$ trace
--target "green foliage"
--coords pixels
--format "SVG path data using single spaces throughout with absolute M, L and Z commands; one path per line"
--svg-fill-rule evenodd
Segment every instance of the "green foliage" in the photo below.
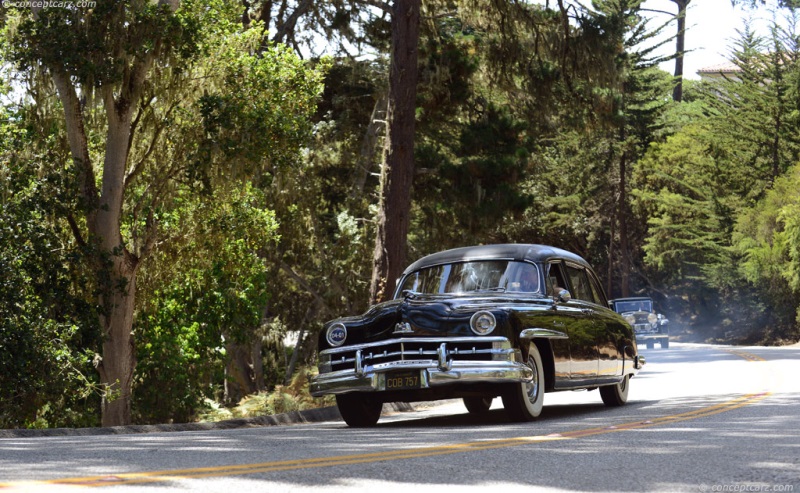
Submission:
M 647 25 L 638 14 L 638 2 L 612 2 L 596 2 L 596 10 L 584 12 L 574 36 L 575 46 L 590 45 L 580 56 L 588 58 L 578 71 L 557 81 L 563 92 L 553 91 L 557 95 L 565 95 L 549 111 L 548 119 L 531 113 L 530 119 L 553 122 L 555 128 L 539 127 L 540 134 L 535 134 L 536 126 L 528 131 L 536 137 L 537 146 L 532 149 L 527 173 L 521 186 L 533 197 L 533 203 L 521 217 L 508 216 L 502 228 L 508 239 L 514 241 L 532 241 L 558 245 L 580 253 L 589 259 L 600 272 L 612 274 L 606 285 L 611 288 L 610 295 L 621 295 L 623 277 L 629 278 L 632 270 L 640 270 L 638 248 L 644 232 L 640 222 L 630 209 L 631 169 L 645 152 L 659 127 L 659 116 L 670 106 L 671 78 L 653 66 L 660 60 L 651 56 L 653 31 L 645 29 Z M 643 289 L 641 276 L 632 281 L 631 289 Z M 555 57 L 553 63 L 564 62 Z
M 648 235 L 644 244 L 645 262 L 668 274 L 667 282 L 674 283 L 705 278 L 703 266 L 713 259 L 719 259 L 729 237 L 733 211 L 738 207 L 735 196 L 726 197 L 724 193 L 737 178 L 735 173 L 728 173 L 707 151 L 712 138 L 703 127 L 695 125 L 667 138 L 666 142 L 653 144 L 648 153 L 636 168 L 634 176 L 636 205 L 643 216 L 648 217 Z
M 322 91 L 321 76 L 328 64 L 325 60 L 313 71 L 307 69 L 304 62 L 292 51 L 283 45 L 273 45 L 255 52 L 265 35 L 259 26 L 228 38 L 214 54 L 214 63 L 207 66 L 206 75 L 214 77 L 216 85 L 205 87 L 198 103 L 203 129 L 192 171 L 200 180 L 207 182 L 215 163 L 222 159 L 235 164 L 227 166 L 226 178 L 232 172 L 248 177 L 259 174 L 272 174 L 297 162 L 298 149 L 306 142 L 311 129 L 310 118 L 316 109 L 316 96 Z
M 159 249 L 154 259 L 157 270 L 146 269 L 142 276 L 140 293 L 144 302 L 137 315 L 138 350 L 134 408 L 139 422 L 189 421 L 207 398 L 216 398 L 221 395 L 226 361 L 226 341 L 244 343 L 258 336 L 263 308 L 267 304 L 269 293 L 267 286 L 268 268 L 261 257 L 263 251 L 277 240 L 275 214 L 265 207 L 264 192 L 250 186 L 246 186 L 214 201 L 188 199 L 165 232 L 179 239 Z
M 769 326 L 768 338 L 796 338 L 799 332 L 797 323 L 800 319 L 800 226 L 800 198 L 797 193 L 800 188 L 800 166 L 795 165 L 789 172 L 777 179 L 762 201 L 738 217 L 732 238 L 734 251 L 740 256 L 739 271 L 742 276 L 764 293 L 769 302 L 775 323 Z
M 90 361 L 101 342 L 96 330 L 96 281 L 89 273 L 94 267 L 81 248 L 88 227 L 86 203 L 80 200 L 80 171 L 72 161 L 64 132 L 63 109 L 54 103 L 54 88 L 47 72 L 38 70 L 42 62 L 62 66 L 77 88 L 94 176 L 101 178 L 105 154 L 108 116 L 93 94 L 119 84 L 137 59 L 155 58 L 141 85 L 140 100 L 117 102 L 134 106 L 121 228 L 123 246 L 139 264 L 134 329 L 139 367 L 135 375 L 134 416 L 145 422 L 189 419 L 207 396 L 218 397 L 224 384 L 222 370 L 229 359 L 224 346 L 260 340 L 262 317 L 271 293 L 281 288 L 268 286 L 268 270 L 263 258 L 278 239 L 268 188 L 274 175 L 291 174 L 311 130 L 308 118 L 313 114 L 326 62 L 313 70 L 286 47 L 264 45 L 265 31 L 257 25 L 243 31 L 235 4 L 227 1 L 187 1 L 173 14 L 151 2 L 98 2 L 98 9 L 43 9 L 35 20 L 29 11 L 13 12 L 5 26 L 4 45 L 32 99 L 19 117 L 29 128 L 27 149 L 43 149 L 41 156 L 18 153 L 29 175 L 41 178 L 17 213 L 47 233 L 55 227 L 59 243 L 49 255 L 41 247 L 36 252 L 42 260 L 72 256 L 69 274 L 79 280 L 68 286 L 89 301 L 87 319 L 77 323 L 69 316 L 70 298 L 61 291 L 42 302 L 29 302 L 26 310 L 41 313 L 43 330 L 23 338 L 17 329 L 11 332 L 15 346 L 35 344 L 48 351 L 41 338 L 59 339 L 73 351 L 74 367 L 91 382 L 97 380 Z M 32 383 L 28 401 L 60 417 L 59 424 L 73 418 L 68 401 L 52 399 Z M 33 423 L 36 410 L 15 409 L 13 419 Z M 34 353 L 20 350 L 16 367 L 32 364 Z M 33 283 L 30 288 L 39 297 L 48 293 L 45 283 Z M 11 285 L 15 289 L 31 277 L 23 272 Z M 10 251 L 20 248 L 21 235 L 15 233 Z M 67 313 L 63 317 L 50 305 L 60 303 Z M 270 344 L 269 351 L 278 351 L 282 362 L 284 348 Z M 76 385 L 62 385 L 65 396 Z M 75 400 L 86 393 L 72 392 Z M 205 194 L 196 193 L 199 182 Z
M 532 143 L 526 138 L 526 126 L 507 112 L 494 107 L 489 107 L 466 115 L 456 140 L 452 142 L 431 139 L 422 141 L 417 152 L 417 163 L 427 171 L 417 182 L 418 190 L 426 190 L 415 194 L 416 203 L 421 209 L 423 225 L 420 229 L 431 236 L 420 235 L 427 245 L 425 249 L 470 243 L 470 238 L 480 237 L 489 238 L 496 233 L 496 228 L 505 216 L 521 213 L 530 202 L 529 196 L 517 188 L 517 184 L 525 172 Z
M 414 186 L 415 217 L 410 239 L 412 251 L 419 255 L 449 247 L 474 243 L 478 239 L 485 242 L 496 241 L 504 235 L 498 229 L 504 218 L 519 216 L 531 202 L 530 194 L 518 185 L 528 171 L 530 154 L 534 146 L 531 125 L 520 112 L 510 108 L 508 94 L 486 85 L 485 74 L 480 71 L 481 64 L 486 62 L 487 51 L 495 47 L 492 36 L 457 18 L 445 18 L 435 24 L 436 30 L 425 33 L 421 45 L 420 88 L 415 159 L 419 172 Z
M 50 169 L 47 162 L 52 157 L 45 148 L 38 147 L 29 132 L 19 123 L 24 116 L 0 106 L 0 290 L 0 396 L 0 428 L 97 425 L 95 414 L 99 401 L 96 391 L 97 380 L 92 364 L 92 353 L 85 351 L 99 340 L 95 308 L 91 301 L 91 284 L 83 273 L 84 254 L 70 243 L 68 226 L 54 211 L 63 211 L 65 204 L 59 203 L 57 191 L 70 177 L 70 169 Z
M 212 400 L 206 401 L 206 410 L 198 416 L 200 421 L 211 422 L 237 418 L 244 418 L 285 413 L 335 405 L 335 400 L 333 396 L 327 396 L 321 399 L 314 399 L 310 397 L 308 386 L 309 375 L 306 369 L 301 369 L 293 378 L 289 386 L 278 385 L 272 392 L 249 395 L 240 401 L 237 406 L 230 408 L 224 408 Z
M 197 55 L 200 27 L 195 18 L 187 15 L 173 15 L 168 5 L 140 0 L 98 0 L 93 9 L 65 8 L 44 8 L 37 11 L 35 16 L 27 14 L 23 16 L 13 34 L 11 58 L 23 73 L 40 66 L 59 67 L 68 76 L 80 82 L 90 98 L 94 89 L 120 83 L 130 68 L 130 61 L 150 56 L 178 65 L 188 63 Z M 137 102 L 127 101 L 131 105 Z
M 800 103 L 795 87 L 798 75 L 797 47 L 793 36 L 775 26 L 768 41 L 744 29 L 732 56 L 740 70 L 731 78 L 701 85 L 698 91 L 687 91 L 689 102 L 669 114 L 666 126 L 675 132 L 662 143 L 654 144 L 636 169 L 636 203 L 642 215 L 648 218 L 648 233 L 644 246 L 646 263 L 659 271 L 677 296 L 689 301 L 685 315 L 699 321 L 708 336 L 751 341 L 773 341 L 797 336 L 796 310 L 799 300 L 791 281 L 794 265 L 788 261 L 791 244 L 788 224 L 777 218 L 793 207 L 787 201 L 787 170 L 799 160 L 797 107 Z

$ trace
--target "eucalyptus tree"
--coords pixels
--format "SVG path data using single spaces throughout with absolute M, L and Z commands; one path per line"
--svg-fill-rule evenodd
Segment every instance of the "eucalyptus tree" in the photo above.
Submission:
M 228 2 L 165 1 L 158 3 L 134 0 L 120 2 L 100 0 L 94 8 L 56 7 L 18 11 L 8 21 L 12 58 L 22 73 L 35 74 L 54 87 L 64 115 L 58 124 L 77 184 L 60 192 L 78 197 L 79 213 L 64 215 L 77 243 L 89 253 L 87 262 L 96 282 L 103 350 L 94 360 L 103 386 L 102 425 L 116 425 L 130 423 L 132 381 L 135 367 L 133 328 L 137 272 L 159 242 L 161 214 L 179 204 L 182 194 L 264 174 L 263 169 L 290 163 L 306 133 L 305 125 L 319 87 L 317 75 L 309 72 L 289 51 L 269 48 L 259 56 L 252 55 L 252 46 L 241 45 L 255 38 L 261 44 L 263 32 L 241 37 L 237 15 Z M 264 97 L 258 105 L 244 97 Z
M 29 70 L 41 63 L 57 90 L 64 112 L 64 125 L 78 180 L 84 218 L 68 217 L 77 242 L 95 248 L 93 268 L 102 287 L 99 294 L 100 320 L 104 338 L 102 356 L 97 358 L 96 367 L 106 388 L 102 411 L 104 425 L 127 424 L 130 420 L 130 392 L 134 366 L 132 333 L 135 275 L 140 261 L 153 247 L 155 237 L 151 235 L 132 250 L 126 248 L 121 236 L 122 212 L 125 187 L 141 170 L 129 167 L 128 158 L 134 124 L 133 115 L 139 105 L 147 76 L 157 58 L 171 55 L 191 46 L 192 29 L 174 16 L 173 4 L 135 5 L 101 3 L 93 10 L 32 8 L 31 15 L 23 19 L 14 38 L 16 57 L 22 70 Z M 77 82 L 95 97 L 95 90 L 107 116 L 108 127 L 99 189 L 96 169 L 93 163 L 84 113 Z M 80 221 L 84 221 L 86 231 L 82 231 Z

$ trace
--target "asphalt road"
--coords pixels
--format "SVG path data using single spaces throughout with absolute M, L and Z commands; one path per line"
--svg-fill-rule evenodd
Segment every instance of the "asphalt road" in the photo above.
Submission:
M 629 404 L 619 409 L 604 408 L 597 391 L 547 394 L 543 415 L 536 423 L 509 423 L 498 401 L 487 417 L 469 416 L 458 401 L 420 411 L 384 416 L 375 429 L 351 429 L 336 421 L 302 425 L 191 432 L 101 436 L 79 436 L 0 439 L 0 491 L 73 491 L 95 486 L 110 492 L 203 491 L 244 492 L 433 491 L 690 491 L 695 492 L 800 491 L 800 348 L 752 348 L 675 344 L 669 349 L 642 350 L 649 363 L 631 383 Z

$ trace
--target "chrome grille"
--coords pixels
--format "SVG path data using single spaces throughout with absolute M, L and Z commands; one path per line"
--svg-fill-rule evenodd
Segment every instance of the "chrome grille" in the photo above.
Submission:
M 394 339 L 370 344 L 364 344 L 326 350 L 320 353 L 320 367 L 326 367 L 330 363 L 330 371 L 335 371 L 355 368 L 356 360 L 356 352 L 361 351 L 361 363 L 365 366 L 372 366 L 399 361 L 434 361 L 438 359 L 440 345 L 445 344 L 445 354 L 448 360 L 455 361 L 492 361 L 495 355 L 505 351 L 500 350 L 510 348 L 508 340 L 502 337 L 479 337 L 471 338 L 431 339 L 425 338 Z

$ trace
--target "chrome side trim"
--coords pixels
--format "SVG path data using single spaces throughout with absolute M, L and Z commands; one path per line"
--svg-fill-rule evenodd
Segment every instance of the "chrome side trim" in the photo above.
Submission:
M 565 333 L 549 329 L 539 328 L 529 328 L 521 331 L 519 335 L 520 339 L 546 338 L 549 339 L 568 339 L 568 335 Z

